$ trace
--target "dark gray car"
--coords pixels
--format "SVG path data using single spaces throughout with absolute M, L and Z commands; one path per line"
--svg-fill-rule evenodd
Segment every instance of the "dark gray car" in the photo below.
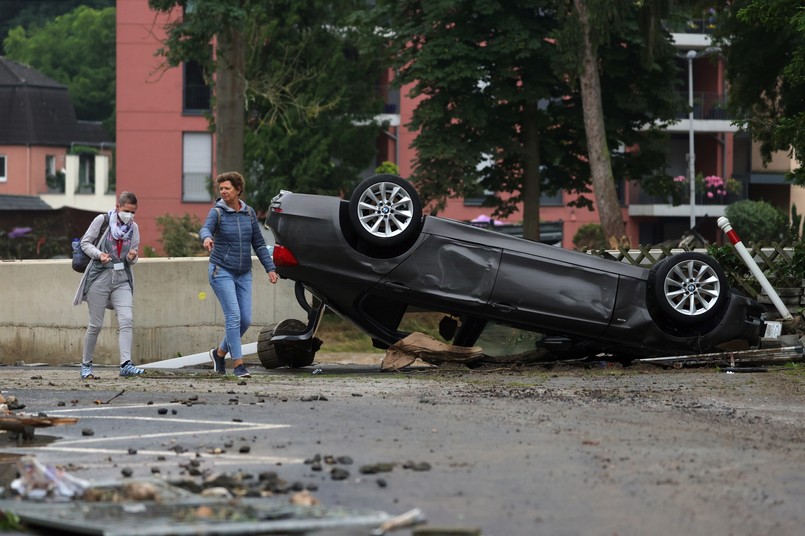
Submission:
M 411 184 L 395 175 L 376 175 L 360 183 L 349 200 L 281 191 L 272 201 L 266 223 L 275 236 L 274 261 L 281 276 L 296 282 L 297 297 L 307 316 L 306 322 L 290 319 L 264 331 L 258 344 L 258 353 L 265 366 L 309 366 L 320 343 L 313 335 L 325 306 L 364 330 L 380 349 L 392 345 L 409 334 L 399 326 L 410 311 L 430 311 L 444 316 L 440 332 L 447 342 L 461 346 L 473 346 L 492 325 L 533 332 L 533 344 L 559 358 L 577 358 L 604 353 L 626 358 L 711 352 L 728 343 L 731 350 L 757 346 L 763 325 L 761 305 L 729 288 L 723 269 L 711 256 L 687 251 L 667 258 L 649 269 L 526 240 L 423 213 L 420 198 Z

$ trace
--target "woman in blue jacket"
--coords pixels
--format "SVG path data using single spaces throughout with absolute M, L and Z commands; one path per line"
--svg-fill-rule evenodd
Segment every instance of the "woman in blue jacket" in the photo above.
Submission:
M 217 374 L 226 375 L 225 357 L 229 352 L 234 368 L 234 374 L 238 377 L 251 377 L 243 362 L 241 338 L 251 324 L 252 298 L 252 247 L 265 269 L 272 284 L 277 282 L 278 274 L 263 236 L 254 210 L 240 199 L 244 188 L 244 178 L 238 172 L 226 172 L 215 177 L 220 197 L 209 213 L 200 231 L 200 238 L 204 247 L 210 254 L 208 274 L 210 284 L 221 306 L 225 320 L 225 334 L 218 347 L 209 351 Z

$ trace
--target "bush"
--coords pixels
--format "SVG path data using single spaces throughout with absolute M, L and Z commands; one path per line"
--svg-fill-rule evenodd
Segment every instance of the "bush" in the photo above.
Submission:
M 606 239 L 601 225 L 596 223 L 589 223 L 581 226 L 573 237 L 573 243 L 575 248 L 582 251 L 589 250 L 599 250 L 608 248 L 608 243 Z
M 374 170 L 376 174 L 386 174 L 399 175 L 399 167 L 392 162 L 388 161 L 384 161 Z
M 727 206 L 725 210 L 725 214 L 734 230 L 744 243 L 755 243 L 777 241 L 787 238 L 789 230 L 788 219 L 784 213 L 765 201 L 742 200 Z
M 185 214 L 180 217 L 176 217 L 169 214 L 157 217 L 156 221 L 162 237 L 160 240 L 167 255 L 173 257 L 180 257 L 199 256 L 207 253 L 202 246 L 199 239 L 199 233 L 202 223 L 199 218 L 193 215 Z

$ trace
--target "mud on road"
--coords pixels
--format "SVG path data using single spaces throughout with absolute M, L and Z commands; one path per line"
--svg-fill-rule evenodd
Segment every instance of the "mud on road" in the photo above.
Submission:
M 17 395 L 29 411 L 90 411 L 96 400 L 107 400 L 124 389 L 108 406 L 139 406 L 153 415 L 161 404 L 196 397 L 196 405 L 179 409 L 179 417 L 285 423 L 289 428 L 249 436 L 250 453 L 232 462 L 209 454 L 209 438 L 186 436 L 178 441 L 187 451 L 199 450 L 206 465 L 224 471 L 261 469 L 248 456 L 277 454 L 304 461 L 318 454 L 351 459 L 346 478 L 337 481 L 303 462 L 274 467 L 285 478 L 312 484 L 321 503 L 381 510 L 395 515 L 419 506 L 428 518 L 428 527 L 479 528 L 484 536 L 550 535 L 798 535 L 805 523 L 805 364 L 769 367 L 766 372 L 728 374 L 716 367 L 664 369 L 651 365 L 587 367 L 562 365 L 470 370 L 463 368 L 416 366 L 399 373 L 381 373 L 375 363 L 349 364 L 326 358 L 309 369 L 265 371 L 254 365 L 249 380 L 221 379 L 207 370 L 151 371 L 143 378 L 119 379 L 112 368 L 99 370 L 101 380 L 79 382 L 77 367 L 0 367 L 1 391 Z M 133 468 L 134 476 L 152 474 L 155 458 L 114 449 L 110 443 L 97 464 L 86 453 L 21 447 L 0 437 L 0 451 L 34 453 L 47 462 L 69 464 L 81 478 L 120 476 L 121 466 Z M 382 475 L 361 474 L 359 467 L 386 463 L 395 467 Z M 81 436 L 79 428 L 38 432 L 74 440 Z M 149 451 L 167 449 L 177 443 L 152 439 Z M 182 476 L 175 464 L 160 471 L 166 478 Z M 403 469 L 411 461 L 422 465 L 421 471 Z M 113 433 L 100 431 L 101 421 L 93 421 L 98 436 Z

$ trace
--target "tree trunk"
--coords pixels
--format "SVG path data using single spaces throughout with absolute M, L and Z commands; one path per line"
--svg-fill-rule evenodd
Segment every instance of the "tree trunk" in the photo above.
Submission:
M 540 177 L 540 140 L 535 118 L 537 111 L 537 105 L 525 105 L 524 116 L 524 149 L 525 159 L 522 183 L 523 209 L 523 237 L 530 240 L 538 241 L 540 237 L 540 198 L 541 194 Z
M 584 121 L 592 183 L 598 207 L 599 216 L 604 234 L 614 250 L 626 233 L 616 189 L 605 132 L 597 54 L 593 47 L 590 35 L 591 29 L 589 12 L 585 0 L 573 0 L 574 6 L 577 12 L 583 38 L 582 69 L 580 80 Z
M 217 144 L 215 169 L 218 173 L 229 171 L 244 172 L 245 87 L 245 41 L 241 32 L 236 29 L 230 29 L 218 35 L 217 56 L 215 118 Z

